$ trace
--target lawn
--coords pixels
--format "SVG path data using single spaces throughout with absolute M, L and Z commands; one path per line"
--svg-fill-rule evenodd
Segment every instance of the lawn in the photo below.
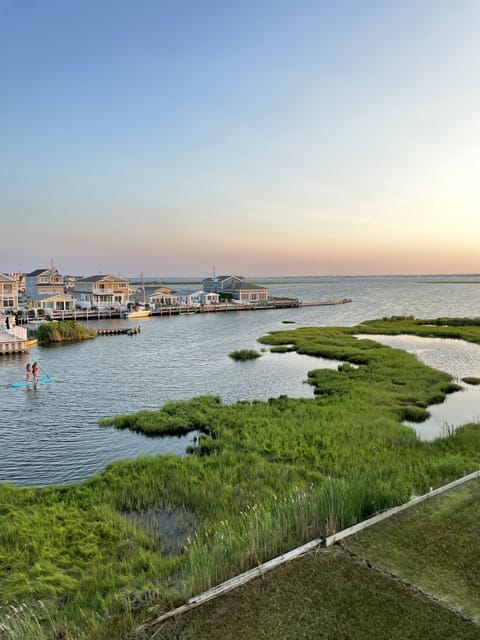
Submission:
M 321 550 L 285 565 L 223 596 L 143 634 L 142 640 L 246 640 L 252 638 L 279 640 L 353 640 L 401 640 L 421 638 L 425 640 L 478 639 L 480 634 L 480 545 L 477 540 L 480 520 L 480 481 L 476 480 L 407 510 L 342 542 L 341 546 Z M 476 623 L 468 622 L 470 616 Z

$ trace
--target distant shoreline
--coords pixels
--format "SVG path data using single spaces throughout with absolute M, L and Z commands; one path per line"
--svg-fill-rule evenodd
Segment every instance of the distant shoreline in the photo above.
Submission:
M 437 280 L 436 279 L 435 284 L 480 284 L 480 280 Z M 418 284 L 432 284 L 432 280 L 420 280 L 415 282 Z

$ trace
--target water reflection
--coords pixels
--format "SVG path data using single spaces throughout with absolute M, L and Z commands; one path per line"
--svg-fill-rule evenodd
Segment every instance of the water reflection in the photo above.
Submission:
M 445 371 L 454 377 L 454 381 L 463 388 L 459 391 L 448 395 L 443 403 L 428 407 L 430 417 L 422 423 L 405 423 L 415 429 L 421 439 L 427 440 L 446 435 L 454 429 L 467 423 L 480 421 L 480 386 L 475 386 L 464 383 L 461 379 L 469 376 L 480 377 L 480 345 L 469 343 L 459 340 L 436 338 L 425 338 L 403 335 L 398 336 L 368 335 L 363 337 L 375 340 L 382 344 L 396 348 L 400 348 L 413 354 L 422 362 L 434 368 Z

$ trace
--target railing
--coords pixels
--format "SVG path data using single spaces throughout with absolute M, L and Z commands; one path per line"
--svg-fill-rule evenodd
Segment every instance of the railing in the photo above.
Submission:
M 26 341 L 27 339 L 27 329 L 24 328 L 19 326 L 13 326 L 8 329 L 4 329 L 3 332 L 9 335 L 22 341 Z

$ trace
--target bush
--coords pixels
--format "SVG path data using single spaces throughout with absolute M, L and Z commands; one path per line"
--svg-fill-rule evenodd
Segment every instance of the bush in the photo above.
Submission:
M 41 324 L 37 331 L 37 338 L 40 343 L 55 343 L 67 341 L 88 339 L 96 337 L 96 331 L 92 329 L 88 328 L 74 320 L 70 320 L 66 321 L 61 321 Z
M 229 355 L 232 359 L 237 360 L 244 361 L 254 359 L 261 357 L 261 354 L 257 351 L 253 349 L 244 349 L 242 350 L 238 350 L 230 353 Z

